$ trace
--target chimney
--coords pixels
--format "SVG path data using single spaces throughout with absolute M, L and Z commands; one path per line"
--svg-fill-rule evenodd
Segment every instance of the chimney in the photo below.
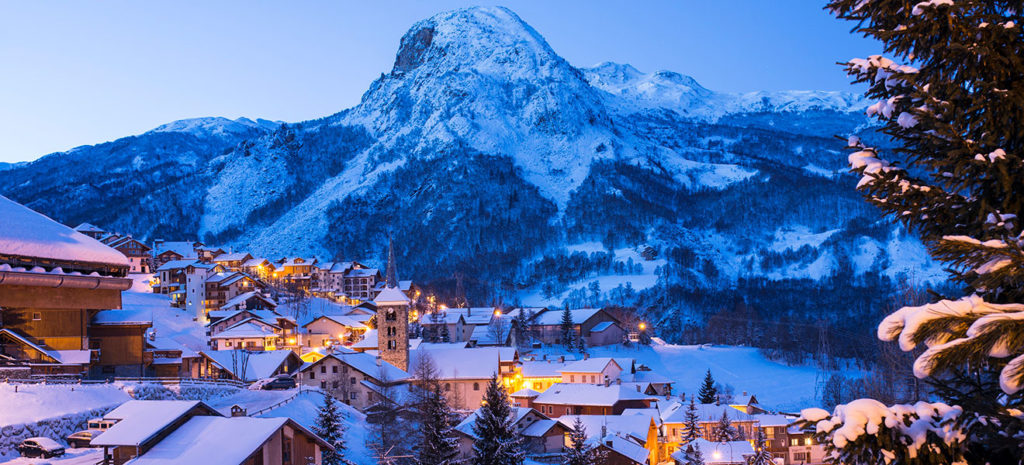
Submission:
M 565 356 L 563 355 L 559 355 L 558 360 L 559 363 L 564 363 L 565 359 Z
M 602 424 L 601 429 L 601 439 L 604 439 L 607 435 L 607 426 L 604 424 Z M 610 442 L 609 440 L 609 444 L 610 446 Z
M 608 376 L 606 375 L 604 378 L 604 386 L 606 387 L 610 386 L 611 381 L 610 380 Z
M 231 413 L 231 417 L 242 417 L 247 416 L 247 409 L 236 404 L 230 408 Z
M 584 360 L 590 359 L 589 358 L 589 353 L 584 353 L 583 356 L 584 356 Z
M 622 380 L 621 378 L 617 378 L 616 383 L 617 385 L 621 385 L 622 384 Z
M 375 358 L 376 364 L 379 367 L 383 366 L 382 365 L 382 360 L 380 356 L 379 355 Z

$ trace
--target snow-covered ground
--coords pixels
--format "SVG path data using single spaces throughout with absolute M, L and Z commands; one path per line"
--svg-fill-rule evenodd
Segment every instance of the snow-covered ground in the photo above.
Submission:
M 716 382 L 732 386 L 736 396 L 745 391 L 754 395 L 763 406 L 772 410 L 791 411 L 818 406 L 815 396 L 817 369 L 810 366 L 791 366 L 768 360 L 755 348 L 724 346 L 700 346 L 656 345 L 633 347 L 614 346 L 594 347 L 588 349 L 592 357 L 629 357 L 676 382 L 674 392 L 682 392 L 691 395 L 697 392 L 707 370 L 710 369 Z
M 338 407 L 344 416 L 343 422 L 346 428 L 345 438 L 347 451 L 345 457 L 358 465 L 375 465 L 374 452 L 367 447 L 367 441 L 370 435 L 370 427 L 366 422 L 363 414 L 345 404 L 338 403 Z M 262 417 L 288 417 L 306 427 L 311 429 L 315 423 L 318 412 L 324 401 L 324 395 L 317 391 L 304 391 L 293 400 L 282 406 L 260 415 Z
M 18 385 L 0 382 L 0 406 L 10 406 L 14 408 L 0 408 L 0 426 L 12 425 L 37 422 L 46 419 L 103 408 L 113 408 L 130 399 L 129 395 L 124 392 L 117 385 L 68 385 L 52 384 Z
M 4 462 L 0 462 L 0 465 L 41 465 L 45 464 L 64 465 L 94 465 L 103 459 L 102 449 L 87 448 L 77 449 L 67 449 L 65 455 L 48 459 L 19 457 L 9 461 Z

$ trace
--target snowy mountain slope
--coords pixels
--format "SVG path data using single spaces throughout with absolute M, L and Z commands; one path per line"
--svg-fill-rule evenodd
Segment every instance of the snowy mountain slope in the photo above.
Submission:
M 755 280 L 757 293 L 790 279 L 789 293 L 805 292 L 815 283 L 863 281 L 879 287 L 908 274 L 922 282 L 940 277 L 917 240 L 877 220 L 878 214 L 855 193 L 836 134 L 875 138 L 858 96 L 832 92 L 719 93 L 675 72 L 643 73 L 628 65 L 608 63 L 578 70 L 559 56 L 536 30 L 505 8 L 468 8 L 439 14 L 415 24 L 400 40 L 393 69 L 370 84 L 359 105 L 320 119 L 290 124 L 245 119 L 203 118 L 174 122 L 141 135 L 58 154 L 0 172 L 0 193 L 69 224 L 86 221 L 147 239 L 199 239 L 270 257 L 297 255 L 382 262 L 388 236 L 394 238 L 404 275 L 449 296 L 460 273 L 472 300 L 488 302 L 533 292 L 566 297 L 597 279 L 609 285 L 632 275 L 639 285 L 633 303 L 683 309 L 682 299 L 729 298 L 725 291 Z M 593 253 L 575 255 L 566 245 L 594 242 L 613 250 L 650 248 L 665 265 L 638 273 L 616 268 L 615 260 Z M 804 239 L 783 237 L 796 230 Z

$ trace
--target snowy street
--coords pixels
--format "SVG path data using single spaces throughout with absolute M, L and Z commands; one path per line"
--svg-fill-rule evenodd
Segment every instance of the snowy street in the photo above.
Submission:
M 31 458 L 19 457 L 9 461 L 4 462 L 0 462 L 0 465 L 40 465 L 49 464 L 72 465 L 94 465 L 102 460 L 102 449 L 94 449 L 90 448 L 82 449 L 76 449 L 72 448 L 67 450 L 64 456 L 46 459 L 38 458 Z

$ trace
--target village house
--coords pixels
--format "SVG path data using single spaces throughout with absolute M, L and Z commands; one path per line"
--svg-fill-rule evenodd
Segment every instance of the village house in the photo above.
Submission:
M 125 277 L 131 267 L 128 257 L 90 237 L 75 231 L 0 195 L 0 218 L 4 218 L 4 227 L 0 228 L 0 358 L 10 359 L 3 370 L 23 375 L 81 375 L 99 365 L 102 344 L 119 344 L 118 339 L 92 340 L 92 317 L 101 310 L 122 308 L 121 291 L 130 288 L 132 281 Z M 142 356 L 141 348 L 130 356 Z
M 217 256 L 221 255 L 227 252 L 221 248 L 217 247 L 210 247 L 200 246 L 195 249 L 199 260 L 204 263 L 212 263 Z
M 196 260 L 171 260 L 165 262 L 156 269 L 156 277 L 152 282 L 153 293 L 169 295 L 173 306 L 180 308 L 185 307 L 186 286 L 187 280 L 186 268 L 190 265 L 196 263 Z
M 674 452 L 671 456 L 676 465 L 687 465 L 691 463 L 696 449 L 700 449 L 703 459 L 703 463 L 707 465 L 747 465 L 754 452 L 753 446 L 747 441 L 710 441 L 703 438 L 698 438 L 690 443 L 684 448 Z
M 225 253 L 215 256 L 212 261 L 214 263 L 223 266 L 226 270 L 233 271 L 243 271 L 243 265 L 253 258 L 250 254 L 242 252 L 243 253 Z
M 633 363 L 632 359 L 622 359 L 618 362 L 614 359 L 606 357 L 599 358 L 588 358 L 584 360 L 570 363 L 564 366 L 561 372 L 561 383 L 607 384 L 613 380 L 617 380 L 623 371 L 623 367 L 619 363 L 626 365 L 631 371 Z
M 464 342 L 465 320 L 461 313 L 455 312 L 449 313 L 441 310 L 424 314 L 419 316 L 419 323 L 424 332 L 428 332 L 436 336 L 438 341 L 443 342 L 448 342 L 457 341 Z
M 313 269 L 317 262 L 316 258 L 310 259 L 299 257 L 293 258 L 286 258 L 275 263 L 275 270 L 273 273 L 273 278 L 286 285 L 300 289 L 309 289 L 313 273 Z
M 625 386 L 617 383 L 601 384 L 557 383 L 528 401 L 528 406 L 533 408 L 550 417 L 555 418 L 565 415 L 618 415 L 624 410 L 630 408 L 648 408 L 656 398 L 642 392 L 631 386 Z
M 185 302 L 185 309 L 197 319 L 197 321 L 206 322 L 207 314 L 206 282 L 209 277 L 215 274 L 225 272 L 224 268 L 220 265 L 205 263 L 195 261 L 185 266 L 184 271 L 186 278 L 185 291 L 186 289 Z
M 90 369 L 90 377 L 95 379 L 115 377 L 138 377 L 147 375 L 153 362 L 153 353 L 146 350 L 146 332 L 152 325 L 152 313 L 147 309 L 100 310 L 91 318 L 89 329 L 90 345 L 99 349 L 98 363 Z
M 368 354 L 349 351 L 343 352 L 337 350 L 314 362 L 303 364 L 296 376 L 296 380 L 302 385 L 320 388 L 353 407 L 362 411 L 384 400 L 396 401 L 389 397 L 389 390 L 395 390 L 397 386 L 405 384 L 411 378 L 408 373 L 381 359 Z
M 257 278 L 263 281 L 267 281 L 272 278 L 275 268 L 273 264 L 265 258 L 258 257 L 249 259 L 241 264 L 240 271 Z
M 133 465 L 155 465 L 169 463 L 169 458 L 175 463 L 204 463 L 258 465 L 276 465 L 321 464 L 323 452 L 333 448 L 303 426 L 288 418 L 255 418 L 242 415 L 228 418 L 200 401 L 146 401 L 132 400 L 105 415 L 104 420 L 115 421 L 114 425 L 92 440 L 93 447 L 104 447 L 104 465 L 121 465 L 130 460 Z
M 622 343 L 626 333 L 622 328 L 620 322 L 606 310 L 600 309 L 587 308 L 570 310 L 574 330 L 577 336 L 582 338 L 588 346 L 598 346 Z M 562 344 L 562 337 L 561 326 L 563 310 L 553 309 L 545 309 L 542 313 L 536 314 L 531 322 L 531 327 L 538 340 L 546 344 Z
M 826 463 L 827 456 L 824 445 L 817 442 L 813 436 L 813 432 L 804 431 L 798 426 L 789 426 L 787 430 L 787 438 L 789 442 L 787 460 L 786 465 L 818 465 Z
M 152 263 L 151 248 L 130 236 L 124 236 L 112 235 L 105 238 L 103 242 L 128 257 L 131 265 L 130 270 L 131 273 L 151 273 L 153 270 Z
M 279 337 L 278 333 L 280 329 L 257 318 L 248 318 L 211 335 L 209 339 L 209 345 L 214 350 L 221 350 L 244 349 L 248 351 L 273 351 L 283 347 L 278 346 Z
M 528 457 L 556 457 L 566 451 L 566 438 L 570 429 L 559 422 L 551 419 L 531 408 L 516 407 L 512 409 L 512 422 L 522 442 L 523 449 Z M 472 446 L 477 438 L 474 429 L 479 413 L 478 408 L 455 427 L 458 442 L 459 458 L 467 462 L 476 457 Z
M 583 415 L 564 415 L 558 418 L 558 422 L 571 429 L 577 419 L 581 421 L 588 435 L 587 443 L 599 447 L 605 454 L 605 460 L 601 463 L 629 465 L 661 463 L 668 457 L 660 441 L 658 424 L 652 416 L 647 414 L 600 415 Z
M 509 388 L 516 380 L 519 362 L 517 350 L 509 347 L 461 348 L 433 348 L 427 345 L 411 352 L 410 369 L 413 373 L 420 358 L 429 357 L 438 370 L 438 376 L 444 392 L 454 408 L 464 410 L 473 410 L 480 406 L 488 382 L 497 377 Z
M 368 322 L 371 317 L 368 315 L 357 314 L 353 315 L 322 315 L 303 326 L 305 330 L 304 338 L 306 347 L 322 347 L 336 344 L 344 346 L 360 341 L 369 329 Z
M 272 330 L 278 339 L 294 339 L 298 336 L 297 325 L 293 318 L 282 315 L 272 310 L 266 309 L 224 309 L 215 311 L 211 311 L 209 315 L 210 321 L 207 325 L 207 336 L 213 336 L 220 335 L 228 330 L 241 324 L 251 322 Z M 282 346 L 286 345 L 293 346 L 297 345 L 297 341 L 286 342 L 278 340 L 275 345 Z
M 203 246 L 202 242 L 186 241 L 165 241 L 161 239 L 156 239 L 152 248 L 154 268 L 158 268 L 168 261 L 177 260 L 199 260 L 199 255 L 197 250 Z
M 786 464 L 790 464 L 789 450 L 790 448 L 790 439 L 788 433 L 788 426 L 797 420 L 795 417 L 790 417 L 779 414 L 754 414 L 757 421 L 757 429 L 765 434 L 765 447 L 773 456 L 776 460 L 780 460 Z
M 225 350 L 215 351 L 200 351 L 201 361 L 193 367 L 192 377 L 198 378 L 225 379 L 235 380 L 248 383 L 273 377 L 280 374 L 290 374 L 297 370 L 302 364 L 301 359 L 292 350 L 279 350 L 250 352 L 245 350 Z
M 701 433 L 701 437 L 710 441 L 714 441 L 718 439 L 715 435 L 714 430 L 724 414 L 728 417 L 732 425 L 740 436 L 747 440 L 751 440 L 755 437 L 758 426 L 758 420 L 756 416 L 744 413 L 727 405 L 705 404 L 696 404 L 698 423 Z M 668 439 L 678 445 L 681 439 L 689 403 L 676 400 L 665 402 L 665 407 L 661 409 L 663 423 L 668 432 Z
M 378 281 L 381 281 L 381 274 L 379 270 L 375 268 L 357 268 L 353 267 L 344 272 L 343 277 L 343 293 L 349 298 L 358 301 L 369 301 L 374 299 L 376 294 L 374 289 Z
M 72 229 L 78 232 L 97 240 L 108 234 L 105 230 L 89 223 L 82 223 Z
M 516 387 L 519 389 L 530 389 L 538 393 L 544 391 L 554 384 L 562 382 L 562 371 L 566 365 L 573 362 L 565 362 L 564 358 L 552 360 L 533 360 L 523 361 L 521 365 L 521 383 Z
M 741 395 L 737 396 L 730 402 L 730 406 L 745 413 L 753 414 L 766 413 L 766 411 L 758 405 L 758 402 L 755 396 L 744 391 Z
M 218 310 L 222 312 L 229 312 L 245 310 L 264 310 L 273 311 L 277 308 L 277 304 L 274 300 L 257 290 L 253 290 L 235 296 L 224 303 Z

